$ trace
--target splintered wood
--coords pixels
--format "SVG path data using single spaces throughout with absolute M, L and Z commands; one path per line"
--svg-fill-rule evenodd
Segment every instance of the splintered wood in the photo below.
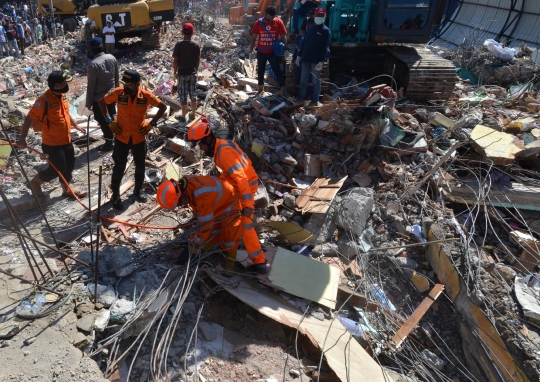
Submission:
M 394 336 L 390 342 L 390 347 L 397 349 L 409 335 L 425 314 L 427 311 L 444 290 L 444 285 L 440 284 L 436 284 L 430 292 L 429 294 L 416 309 L 413 313 L 400 328 Z
M 331 203 L 337 194 L 347 178 L 347 176 L 340 178 L 318 178 L 310 187 L 303 191 L 296 201 L 296 207 L 302 211 L 302 213 L 320 213 L 318 214 L 326 213 Z

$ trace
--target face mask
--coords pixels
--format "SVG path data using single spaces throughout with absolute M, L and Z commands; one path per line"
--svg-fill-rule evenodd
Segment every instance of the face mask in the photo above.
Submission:
M 273 20 L 273 18 L 270 19 L 265 16 L 265 21 L 272 22 Z
M 130 95 L 136 94 L 136 89 L 128 88 L 129 87 L 124 87 L 124 93 Z
M 314 21 L 316 25 L 320 25 L 324 23 L 325 17 L 316 17 L 315 16 Z
M 66 86 L 63 88 L 59 89 L 55 89 L 53 90 L 54 92 L 63 93 L 67 93 L 69 90 L 69 86 L 67 83 Z

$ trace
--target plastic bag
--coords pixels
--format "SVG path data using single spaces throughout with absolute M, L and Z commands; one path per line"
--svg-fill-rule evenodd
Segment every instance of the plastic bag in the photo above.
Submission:
M 492 39 L 487 39 L 489 40 L 485 40 L 484 45 L 494 56 L 497 59 L 501 61 L 511 61 L 515 58 L 516 50 L 512 48 L 502 47 L 500 43 Z

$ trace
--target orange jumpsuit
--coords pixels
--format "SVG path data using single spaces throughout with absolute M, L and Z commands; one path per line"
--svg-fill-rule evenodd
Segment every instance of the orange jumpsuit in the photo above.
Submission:
M 199 229 L 192 237 L 193 243 L 201 247 L 208 242 L 219 243 L 221 248 L 227 252 L 236 251 L 242 235 L 242 229 L 240 215 L 240 205 L 238 196 L 235 191 L 234 187 L 229 183 L 216 177 L 210 176 L 186 176 L 188 183 L 186 190 L 189 198 L 189 204 L 196 214 L 199 225 Z
M 217 138 L 214 154 L 214 162 L 222 171 L 221 178 L 225 179 L 234 185 L 239 195 L 241 208 L 254 208 L 254 201 L 255 195 L 258 189 L 258 177 L 252 165 L 251 161 L 235 142 Z M 265 262 L 265 255 L 263 251 L 257 234 L 252 224 L 252 218 L 248 217 L 242 216 L 243 234 L 243 240 L 249 257 L 254 264 L 260 264 Z

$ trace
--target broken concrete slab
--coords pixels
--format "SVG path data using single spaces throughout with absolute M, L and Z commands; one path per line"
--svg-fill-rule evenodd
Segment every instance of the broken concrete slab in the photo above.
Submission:
M 78 320 L 76 324 L 78 329 L 85 332 L 89 333 L 90 332 L 94 329 L 94 326 L 95 318 L 93 314 L 87 314 Z
M 106 308 L 110 307 L 117 297 L 114 288 L 111 286 L 99 285 L 98 283 L 97 288 L 98 293 L 97 302 L 102 304 Z M 95 286 L 94 284 L 89 284 L 88 289 L 94 297 L 94 292 Z
M 106 328 L 110 318 L 110 311 L 107 309 L 100 309 L 95 315 L 94 329 L 97 331 L 102 331 Z
M 109 266 L 110 266 L 110 270 L 114 270 L 117 277 L 124 277 L 130 275 L 135 269 L 135 264 L 132 257 L 132 253 L 130 249 L 126 247 L 120 246 L 113 249 L 114 253 L 110 255 Z
M 337 208 L 337 225 L 347 231 L 353 231 L 359 238 L 367 225 L 367 221 L 371 213 L 374 202 L 374 197 L 373 190 L 369 188 L 362 188 L 358 187 L 352 189 L 346 194 L 342 196 L 341 201 Z

